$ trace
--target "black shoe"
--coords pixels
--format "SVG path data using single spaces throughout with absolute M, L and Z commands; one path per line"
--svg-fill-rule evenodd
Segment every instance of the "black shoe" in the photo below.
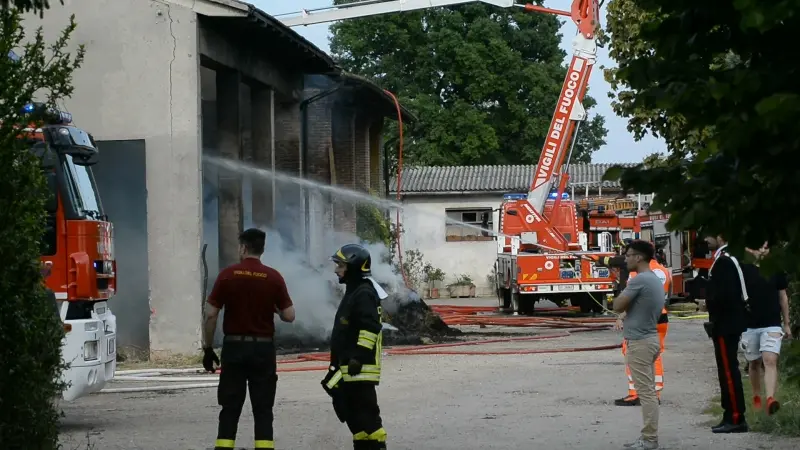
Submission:
M 628 396 L 628 397 L 621 398 L 614 401 L 615 406 L 640 406 L 640 399 L 637 397 L 632 397 Z
M 749 428 L 746 422 L 743 421 L 738 424 L 726 423 L 724 422 L 712 428 L 712 433 L 741 433 L 748 432 Z

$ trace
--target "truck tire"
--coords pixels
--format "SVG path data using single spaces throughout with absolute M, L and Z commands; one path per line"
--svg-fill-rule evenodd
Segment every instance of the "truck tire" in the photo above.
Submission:
M 520 315 L 532 315 L 534 312 L 534 307 L 537 300 L 536 296 L 530 294 L 522 295 L 519 293 L 511 293 L 513 310 Z
M 499 309 L 506 311 L 510 310 L 512 307 L 512 295 L 510 289 L 501 288 L 497 288 L 498 303 Z
M 579 307 L 581 313 L 599 313 L 603 311 L 603 307 L 597 302 L 601 302 L 604 300 L 601 294 L 579 293 L 571 301 L 573 305 Z M 591 296 L 594 295 L 594 298 Z

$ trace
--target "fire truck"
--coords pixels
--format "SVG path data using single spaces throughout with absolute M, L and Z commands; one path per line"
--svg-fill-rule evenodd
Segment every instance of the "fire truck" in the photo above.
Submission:
M 615 278 L 608 268 L 596 266 L 595 262 L 604 256 L 613 256 L 612 235 L 607 231 L 599 234 L 596 245 L 590 247 L 586 232 L 579 232 L 576 206 L 564 193 L 568 180 L 568 164 L 577 131 L 587 115 L 582 103 L 590 75 L 596 61 L 596 31 L 599 26 L 599 0 L 573 0 L 570 11 L 562 11 L 531 4 L 518 4 L 513 0 L 481 0 L 487 4 L 504 8 L 519 7 L 530 12 L 553 14 L 570 17 L 579 29 L 572 42 L 573 54 L 529 192 L 521 196 L 510 194 L 503 198 L 499 213 L 499 232 L 495 273 L 500 307 L 513 309 L 518 313 L 532 313 L 535 302 L 546 298 L 560 303 L 568 299 L 585 311 L 602 310 L 607 296 L 614 291 Z M 366 0 L 284 14 L 276 16 L 286 27 L 303 26 L 382 14 L 469 3 L 475 0 L 400 0 L 392 1 Z
M 646 216 L 642 217 L 640 222 L 641 232 L 641 239 L 652 242 L 656 248 L 657 254 L 661 253 L 663 260 L 662 264 L 672 271 L 672 290 L 669 297 L 671 302 L 684 301 L 693 301 L 698 298 L 704 298 L 706 282 L 708 278 L 708 272 L 713 261 L 712 254 L 704 240 L 695 230 L 669 231 L 666 225 L 670 215 L 658 212 L 652 212 Z
M 91 167 L 98 162 L 99 152 L 92 135 L 73 125 L 70 113 L 50 110 L 43 104 L 30 104 L 25 106 L 23 113 L 33 115 L 42 121 L 24 128 L 21 138 L 26 140 L 32 153 L 38 157 L 49 191 L 46 207 L 46 229 L 42 240 L 41 261 L 46 273 L 45 284 L 55 298 L 57 312 L 62 320 L 65 334 L 62 345 L 62 358 L 68 365 L 62 380 L 68 384 L 62 395 L 63 400 L 70 401 L 98 391 L 113 378 L 116 366 L 116 320 L 108 305 L 116 290 L 116 271 L 113 242 L 113 227 L 104 213 Z

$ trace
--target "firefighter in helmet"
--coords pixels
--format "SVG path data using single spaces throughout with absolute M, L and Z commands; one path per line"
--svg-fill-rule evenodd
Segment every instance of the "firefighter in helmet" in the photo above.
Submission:
M 380 382 L 382 343 L 381 300 L 387 297 L 386 293 L 371 276 L 371 254 L 361 245 L 349 244 L 338 249 L 331 258 L 336 265 L 335 271 L 341 284 L 346 285 L 346 291 L 336 313 L 331 338 L 330 368 L 321 385 L 332 398 L 334 410 L 340 421 L 346 423 L 352 434 L 354 450 L 373 450 L 386 449 L 387 434 L 383 427 L 375 389 Z

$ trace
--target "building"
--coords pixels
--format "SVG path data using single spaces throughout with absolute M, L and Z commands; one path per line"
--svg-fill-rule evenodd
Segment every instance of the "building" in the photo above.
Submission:
M 286 241 L 314 256 L 316 231 L 332 227 L 347 231 L 355 228 L 355 206 L 336 205 L 290 183 L 267 182 L 252 171 L 224 170 L 204 162 L 203 156 L 218 156 L 327 183 L 365 190 L 383 186 L 381 139 L 384 121 L 398 118 L 392 97 L 369 81 L 342 72 L 331 57 L 269 15 L 251 5 L 235 0 L 75 0 L 52 6 L 41 19 L 35 14 L 25 18 L 29 30 L 42 25 L 47 42 L 54 41 L 74 13 L 78 26 L 70 43 L 85 45 L 87 54 L 82 68 L 74 75 L 74 94 L 64 103 L 78 125 L 93 134 L 100 148 L 101 162 L 93 168 L 106 212 L 114 224 L 119 291 L 110 304 L 118 317 L 119 343 L 149 350 L 151 356 L 173 353 L 193 353 L 199 349 L 203 293 L 214 280 L 217 269 L 237 259 L 237 233 L 247 224 L 281 230 Z
M 401 215 L 402 241 L 404 249 L 418 249 L 423 253 L 424 259 L 446 274 L 445 285 L 466 274 L 476 286 L 476 295 L 494 295 L 494 283 L 492 275 L 497 249 L 494 237 L 487 233 L 482 233 L 480 227 L 497 231 L 498 210 L 504 194 L 528 192 L 532 183 L 536 165 L 509 165 L 501 166 L 408 167 L 402 171 L 400 191 L 405 208 Z M 566 190 L 573 199 L 620 195 L 621 188 L 618 182 L 603 181 L 602 176 L 613 164 L 574 164 L 569 167 L 570 180 Z M 397 177 L 393 175 L 390 182 L 390 194 L 395 197 L 397 191 Z M 459 222 L 449 224 L 447 219 Z

